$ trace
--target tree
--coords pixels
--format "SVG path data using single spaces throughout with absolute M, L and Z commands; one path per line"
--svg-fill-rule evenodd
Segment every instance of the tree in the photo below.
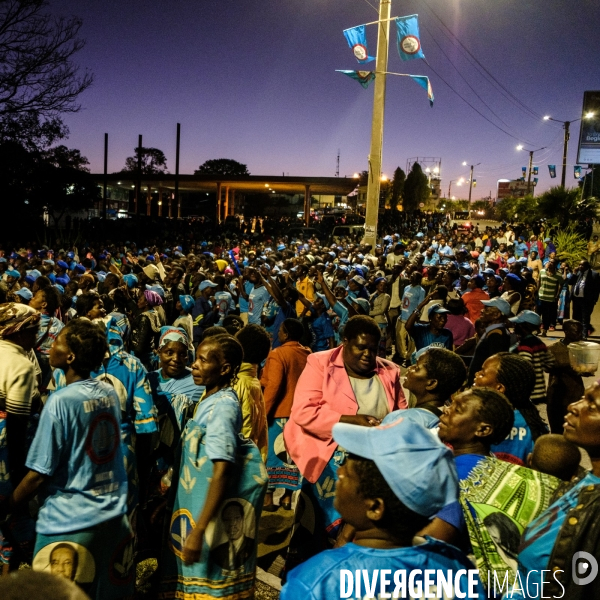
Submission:
M 226 159 L 222 158 L 209 160 L 202 164 L 194 173 L 196 175 L 220 175 L 229 177 L 230 176 L 246 176 L 250 175 L 246 165 L 231 159 Z
M 406 179 L 406 175 L 404 171 L 398 166 L 394 172 L 393 182 L 392 186 L 391 195 L 391 199 L 390 203 L 392 207 L 397 207 L 402 201 L 405 183 Z
M 138 158 L 141 153 L 141 174 L 148 175 L 162 173 L 169 173 L 166 169 L 166 158 L 163 152 L 160 149 L 143 147 L 134 149 L 134 156 L 126 158 L 125 165 L 123 171 L 128 172 L 137 172 L 138 168 Z
M 78 96 L 92 84 L 93 78 L 89 72 L 80 73 L 79 68 L 73 61 L 74 55 L 84 47 L 84 41 L 77 36 L 83 22 L 76 18 L 67 19 L 53 16 L 47 13 L 48 3 L 44 0 L 1 0 L 0 5 L 0 104 L 0 140 L 18 140 L 51 137 L 64 137 L 66 130 L 59 115 L 66 112 L 77 112 L 81 108 L 77 100 Z
M 419 204 L 425 202 L 428 198 L 430 194 L 430 190 L 427 177 L 423 172 L 420 164 L 415 162 L 412 167 L 411 171 L 406 178 L 404 186 L 403 203 L 405 211 L 414 211 L 419 209 Z
M 44 160 L 56 168 L 71 169 L 75 169 L 89 173 L 89 168 L 86 166 L 90 164 L 88 160 L 85 156 L 82 156 L 80 150 L 76 149 L 70 149 L 63 145 L 59 145 L 43 152 L 42 156 Z
M 599 203 L 596 199 L 591 197 L 582 199 L 580 191 L 576 188 L 566 189 L 561 186 L 555 186 L 541 195 L 538 199 L 538 209 L 541 217 L 551 220 L 559 224 L 563 228 L 567 226 L 570 222 L 576 222 L 581 219 L 592 218 L 596 218 L 596 213 Z

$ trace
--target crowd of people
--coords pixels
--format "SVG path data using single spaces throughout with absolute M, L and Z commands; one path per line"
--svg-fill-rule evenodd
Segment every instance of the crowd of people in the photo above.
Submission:
M 600 294 L 600 279 L 585 257 L 573 264 L 563 260 L 543 224 L 461 230 L 442 217 L 407 217 L 399 233 L 386 233 L 375 247 L 350 239 L 328 245 L 316 238 L 242 234 L 162 241 L 106 243 L 54 249 L 25 246 L 0 249 L 0 592 L 23 564 L 71 580 L 92 598 L 106 600 L 138 596 L 135 565 L 152 558 L 157 565 L 144 598 L 253 598 L 261 513 L 294 511 L 294 524 L 285 553 L 281 598 L 334 598 L 340 594 L 340 572 L 440 570 L 462 573 L 444 593 L 459 598 L 471 584 L 482 598 L 558 597 L 591 598 L 600 596 L 600 581 L 582 579 L 570 559 L 579 550 L 597 557 L 600 539 L 595 526 L 600 486 L 600 384 L 584 389 L 583 374 L 569 361 L 569 347 L 593 335 L 591 316 Z M 592 471 L 582 469 L 580 447 L 590 455 Z M 420 578 L 422 589 L 441 594 L 439 586 Z M 469 584 L 467 570 L 477 568 L 480 575 Z M 387 581 L 381 591 L 391 593 L 399 583 Z

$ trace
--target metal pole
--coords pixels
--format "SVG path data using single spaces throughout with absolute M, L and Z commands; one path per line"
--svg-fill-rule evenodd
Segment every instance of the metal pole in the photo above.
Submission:
M 470 211 L 471 203 L 471 199 L 472 193 L 473 183 L 474 165 L 471 165 L 470 170 L 470 182 L 468 202 L 469 204 L 469 209 Z
M 107 172 L 108 150 L 108 133 L 105 133 L 104 140 L 104 169 L 103 192 L 103 210 L 102 218 L 106 220 L 107 216 Z
M 136 187 L 135 194 L 135 209 L 134 211 L 137 216 L 138 210 L 138 202 L 140 198 L 141 194 L 141 176 L 142 148 L 142 136 L 140 133 L 138 140 L 138 146 L 137 150 L 138 154 L 137 175 Z
M 531 183 L 532 168 L 533 162 L 533 157 L 534 151 L 530 151 L 529 154 L 530 155 L 529 162 L 529 169 L 527 187 L 527 195 L 531 194 L 530 193 Z
M 567 157 L 568 147 L 568 142 L 570 138 L 570 121 L 564 121 L 564 135 L 563 156 L 563 160 L 561 181 L 561 185 L 563 188 L 565 187 L 566 175 Z
M 181 124 L 177 123 L 176 146 L 176 154 L 175 177 L 175 184 L 174 197 L 177 208 L 177 214 L 178 218 L 181 218 L 181 210 L 179 198 L 179 174 L 180 152 L 180 125 Z
M 378 41 L 376 63 L 376 75 L 374 85 L 374 95 L 371 140 L 369 159 L 369 169 L 367 194 L 364 244 L 376 245 L 380 189 L 385 100 L 386 86 L 386 76 L 388 60 L 390 22 L 391 8 L 391 0 L 380 0 Z

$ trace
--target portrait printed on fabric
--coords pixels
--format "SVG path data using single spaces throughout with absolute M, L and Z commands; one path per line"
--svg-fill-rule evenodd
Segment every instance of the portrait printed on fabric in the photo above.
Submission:
M 496 549 L 497 553 L 501 559 L 512 571 L 516 572 L 518 552 L 522 533 L 522 529 L 517 522 L 504 512 L 499 510 L 489 511 L 490 507 L 486 506 L 486 511 L 478 511 L 479 505 L 475 509 L 482 521 L 488 534 Z
M 255 529 L 256 519 L 254 507 L 247 501 L 241 498 L 231 498 L 226 501 L 221 510 L 218 517 L 209 524 L 205 536 L 210 549 L 210 560 L 226 571 L 241 571 L 252 556 L 254 552 L 256 534 Z
M 45 571 L 65 578 L 79 584 L 93 582 L 95 575 L 95 562 L 90 552 L 82 545 L 72 542 L 56 542 L 44 546 L 36 555 L 33 561 L 33 570 L 40 571 Z

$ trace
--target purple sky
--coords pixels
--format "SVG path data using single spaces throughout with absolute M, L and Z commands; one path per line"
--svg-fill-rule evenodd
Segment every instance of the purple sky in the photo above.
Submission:
M 109 133 L 109 172 L 120 170 L 142 133 L 145 145 L 164 150 L 169 170 L 174 171 L 176 122 L 181 122 L 181 173 L 190 173 L 206 160 L 223 157 L 245 162 L 253 175 L 334 176 L 337 151 L 341 151 L 340 176 L 367 169 L 373 92 L 334 70 L 375 68 L 358 65 L 344 38 L 343 29 L 377 19 L 377 0 L 155 0 L 101 1 L 50 0 L 56 14 L 80 16 L 84 22 L 81 33 L 88 43 L 76 60 L 95 74 L 95 85 L 81 96 L 83 111 L 65 118 L 71 133 L 66 145 L 80 149 L 90 160 L 93 173 L 102 171 L 104 132 Z M 562 157 L 562 126 L 540 120 L 545 113 L 562 120 L 580 117 L 584 90 L 600 89 L 600 72 L 594 64 L 600 53 L 597 25 L 600 20 L 600 3 L 596 0 L 524 2 L 520 0 L 453 0 L 393 1 L 392 16 L 419 13 L 422 46 L 430 66 L 485 115 L 516 138 L 504 134 L 470 108 L 421 60 L 401 62 L 393 41 L 390 48 L 389 71 L 430 76 L 436 104 L 430 109 L 425 91 L 408 78 L 388 77 L 383 164 L 387 176 L 413 156 L 442 157 L 442 190 L 447 192 L 449 180 L 469 175 L 462 162 L 482 163 L 475 171 L 474 199 L 495 193 L 497 178 L 518 178 L 529 156 L 514 149 L 520 141 L 531 149 L 548 146 L 534 156 L 540 171 L 539 192 L 560 180 Z M 537 115 L 522 111 L 482 78 L 463 53 L 446 37 L 429 4 L 451 31 L 507 89 Z M 573 124 L 566 183 L 574 186 L 573 170 L 580 127 Z M 366 28 L 371 55 L 375 54 L 377 30 L 375 26 Z M 464 77 L 503 122 L 491 114 L 460 76 Z M 466 197 L 469 188 L 452 186 L 452 195 Z M 547 164 L 557 164 L 557 180 L 549 179 Z M 395 41 L 395 24 L 390 33 Z

